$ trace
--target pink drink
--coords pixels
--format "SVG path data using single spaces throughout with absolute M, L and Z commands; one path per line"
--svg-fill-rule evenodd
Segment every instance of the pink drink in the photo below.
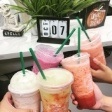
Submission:
M 67 58 L 63 59 L 61 63 L 64 68 L 68 70 L 74 74 L 74 83 L 72 85 L 72 91 L 75 96 L 77 101 L 78 101 L 79 107 L 83 109 L 83 108 L 87 109 L 92 107 L 94 106 L 96 102 L 93 88 L 93 83 L 91 74 L 90 69 L 89 54 L 85 53 L 81 53 L 81 55 L 79 58 L 77 54 Z
M 82 52 L 86 52 L 90 54 L 90 64 L 92 68 L 96 70 L 100 68 L 93 62 L 94 57 L 95 58 L 99 60 L 99 61 L 106 65 L 106 62 L 104 53 L 102 44 L 101 39 L 99 34 L 94 35 L 91 39 L 91 42 L 87 41 L 87 40 L 83 42 L 82 41 L 81 50 Z
M 54 55 L 56 51 L 56 49 L 55 48 L 48 45 L 41 44 L 37 46 L 36 47 L 36 54 L 35 52 L 37 59 L 38 57 L 38 60 L 42 69 L 44 70 L 45 69 L 51 68 L 58 67 L 58 66 L 60 62 L 64 57 L 63 53 L 61 52 L 55 56 Z M 35 63 L 36 62 L 34 62 L 32 71 L 37 74 L 39 70 L 38 69 Z

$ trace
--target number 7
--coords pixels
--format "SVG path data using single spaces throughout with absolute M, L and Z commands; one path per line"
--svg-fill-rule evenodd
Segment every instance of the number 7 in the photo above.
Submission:
M 61 35 L 63 35 L 64 29 L 65 27 L 64 26 L 60 26 L 62 29 Z

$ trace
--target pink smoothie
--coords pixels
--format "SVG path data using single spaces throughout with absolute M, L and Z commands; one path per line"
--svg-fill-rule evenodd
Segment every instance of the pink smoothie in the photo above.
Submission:
M 58 55 L 57 53 L 57 56 L 54 56 L 55 52 L 56 52 L 56 48 L 52 47 L 48 45 L 41 44 L 37 46 L 36 47 L 36 53 L 35 51 L 36 57 L 37 57 L 41 67 L 43 70 L 45 69 L 57 67 L 59 66 L 60 62 L 64 57 L 63 53 L 61 51 Z M 39 70 L 38 69 L 35 63 L 36 62 L 34 62 L 32 71 L 37 74 Z

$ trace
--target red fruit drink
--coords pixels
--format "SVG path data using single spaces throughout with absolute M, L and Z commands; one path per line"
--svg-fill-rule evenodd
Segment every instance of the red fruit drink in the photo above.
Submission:
M 51 68 L 58 67 L 60 62 L 64 57 L 63 53 L 62 52 L 58 53 L 55 57 L 54 55 L 56 51 L 56 48 L 53 47 L 48 45 L 41 44 L 37 46 L 36 47 L 36 53 L 35 51 L 36 57 L 37 57 L 41 67 L 43 70 L 46 69 Z M 39 70 L 38 69 L 38 68 L 35 63 L 36 62 L 34 62 L 32 71 L 37 74 Z
M 74 95 L 75 96 L 77 101 L 78 101 L 79 107 L 83 109 L 83 108 L 88 109 L 94 106 L 96 102 L 95 97 L 94 91 L 93 88 L 93 83 L 91 74 L 90 69 L 89 54 L 85 53 L 81 53 L 79 58 L 77 54 L 70 57 L 68 57 L 62 60 L 61 63 L 64 68 L 70 71 L 74 74 L 74 83 L 72 85 L 72 91 Z
M 91 42 L 90 42 L 87 40 L 82 42 L 81 46 L 81 50 L 82 52 L 86 52 L 90 54 L 90 64 L 92 68 L 96 70 L 99 69 L 99 66 L 94 63 L 93 59 L 95 58 L 99 60 L 101 62 L 106 65 L 106 62 L 104 53 L 102 44 L 101 39 L 99 34 L 94 35 L 91 39 Z

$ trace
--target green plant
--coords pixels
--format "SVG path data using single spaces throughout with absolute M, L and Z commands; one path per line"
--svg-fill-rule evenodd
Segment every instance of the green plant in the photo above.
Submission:
M 11 4 L 11 8 L 18 11 L 18 13 L 26 13 L 31 16 L 31 20 L 28 21 L 28 24 L 33 22 L 31 21 L 34 20 L 37 16 L 41 15 L 46 16 L 63 17 L 69 16 L 80 11 L 89 6 L 99 1 L 97 0 L 15 0 L 17 1 L 21 4 L 20 6 L 12 5 Z M 36 24 L 35 23 L 34 21 L 32 25 Z

